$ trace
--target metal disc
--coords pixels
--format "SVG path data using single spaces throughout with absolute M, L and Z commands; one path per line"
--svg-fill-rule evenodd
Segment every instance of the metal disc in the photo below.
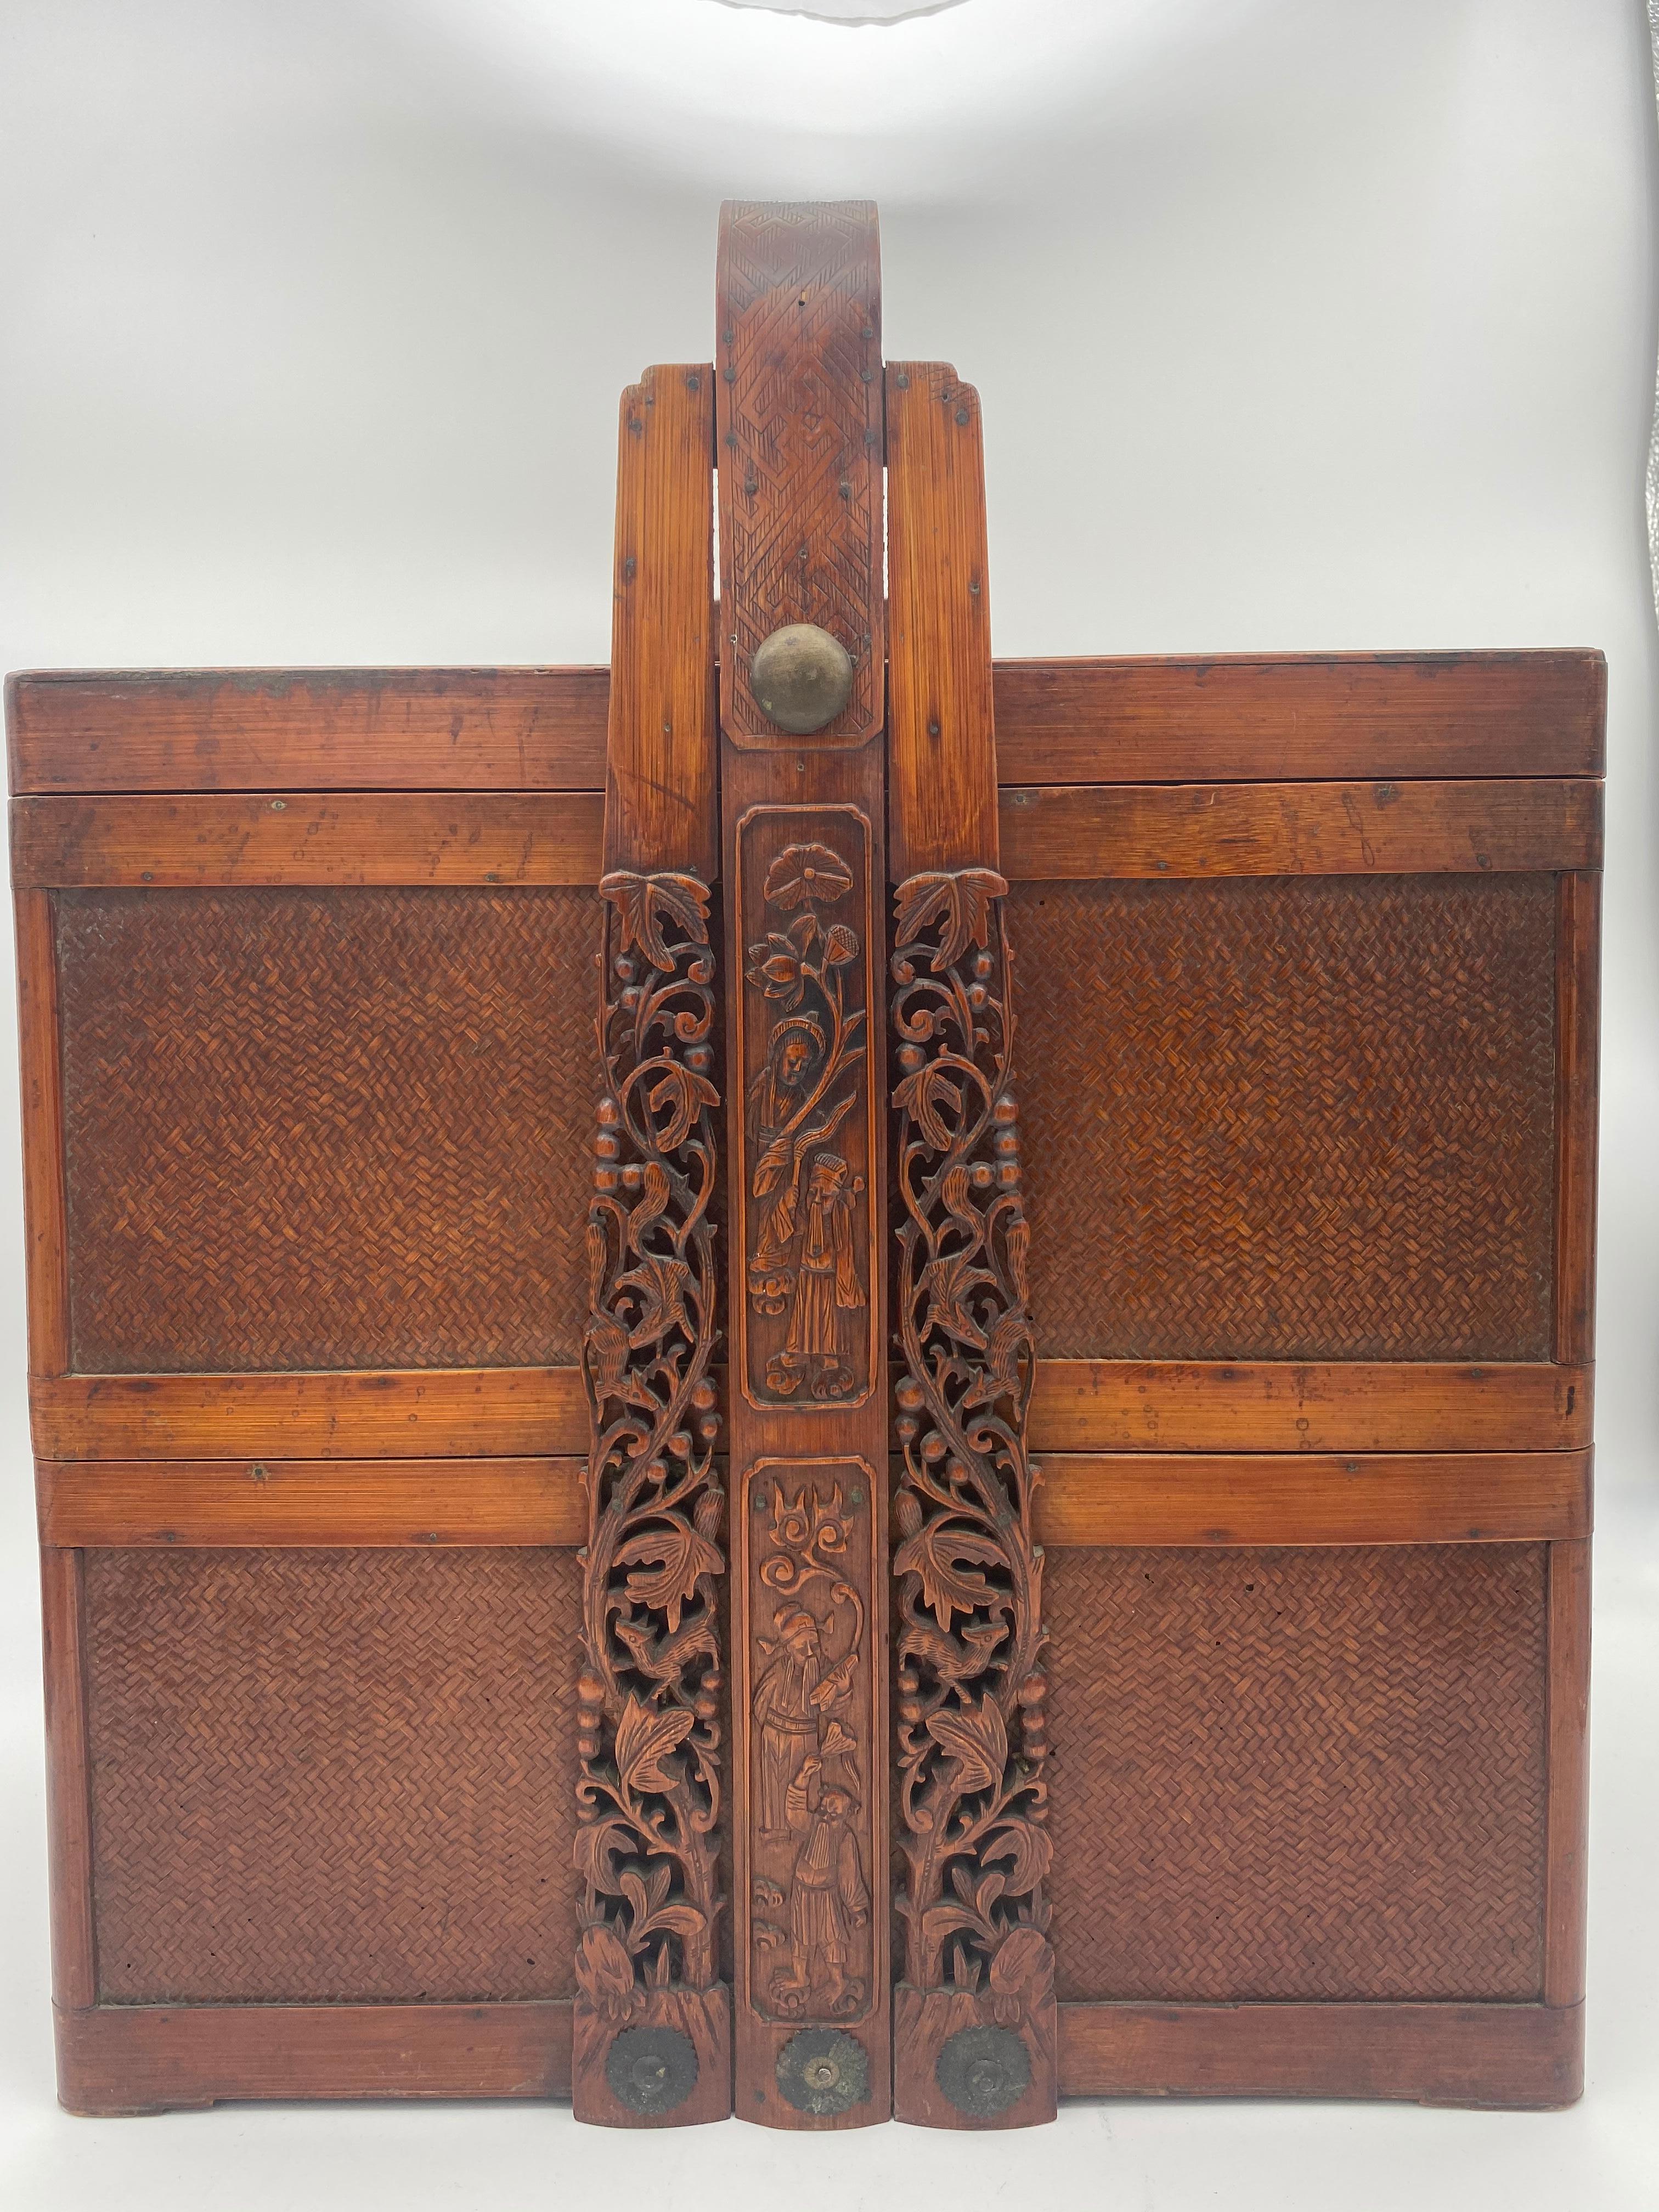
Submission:
M 869 2082 L 868 2054 L 860 2042 L 843 2031 L 830 2028 L 811 2028 L 799 2031 L 779 2051 L 775 2069 L 781 2093 L 796 2109 L 820 2116 L 841 2113 L 867 2097 Z
M 696 2084 L 699 2069 L 696 2050 L 689 2036 L 677 2027 L 666 2024 L 623 2029 L 614 2038 L 606 2058 L 606 2078 L 615 2096 L 628 2110 L 646 2115 L 668 2113 L 684 2102 Z
M 755 651 L 750 669 L 751 688 L 759 707 L 778 727 L 792 734 L 807 735 L 822 728 L 843 710 L 850 696 L 854 672 L 853 660 L 839 641 L 816 624 L 795 623 L 774 630 Z
M 935 2065 L 939 2087 L 955 2108 L 970 2117 L 992 2117 L 1006 2112 L 1024 2094 L 1031 2081 L 1030 2057 L 1023 2039 L 1009 2028 L 987 2024 L 962 2028 L 945 2041 Z

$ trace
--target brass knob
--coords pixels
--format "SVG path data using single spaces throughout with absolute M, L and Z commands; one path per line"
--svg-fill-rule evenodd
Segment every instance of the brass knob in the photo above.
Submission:
M 763 641 L 753 656 L 750 672 L 751 688 L 761 709 L 781 730 L 802 736 L 822 729 L 844 708 L 850 696 L 854 665 L 846 649 L 834 636 L 813 623 L 793 623 L 776 629 Z

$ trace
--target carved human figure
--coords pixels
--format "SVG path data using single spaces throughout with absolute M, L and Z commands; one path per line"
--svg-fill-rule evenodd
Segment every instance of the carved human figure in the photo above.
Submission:
M 805 1220 L 800 1231 L 785 1347 L 768 1363 L 768 1386 L 781 1395 L 793 1395 L 805 1380 L 815 1398 L 833 1398 L 847 1395 L 855 1382 L 848 1358 L 845 1314 L 865 1307 L 868 1298 L 859 1277 L 854 1249 L 854 1186 L 846 1158 L 834 1152 L 821 1152 L 813 1158 L 805 1194 Z
M 847 1790 L 821 1784 L 822 1761 L 815 1755 L 805 1759 L 787 1789 L 786 1807 L 788 1826 L 804 1837 L 796 1856 L 789 1894 L 790 1951 L 788 1971 L 774 1978 L 774 1996 L 787 2008 L 800 2009 L 809 1996 L 819 1999 L 831 2014 L 854 2010 L 864 1995 L 863 1981 L 848 1975 L 854 1932 L 868 1923 L 870 1899 L 852 1817 L 855 1801 Z
M 816 1697 L 824 1674 L 822 1632 L 817 1619 L 801 1605 L 787 1603 L 780 1608 L 773 1623 L 780 1647 L 755 1686 L 751 1711 L 758 1730 L 758 1797 L 762 1834 L 781 1835 L 788 1830 L 787 1791 L 805 1756 L 817 1751 L 822 1711 Z

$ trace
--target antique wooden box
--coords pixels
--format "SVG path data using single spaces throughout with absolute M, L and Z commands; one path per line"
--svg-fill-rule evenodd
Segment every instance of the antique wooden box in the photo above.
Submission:
M 872 209 L 728 208 L 713 364 L 653 369 L 623 402 L 611 668 L 21 676 L 8 691 L 26 1142 L 31 1385 L 42 1550 L 59 2081 L 72 2110 L 114 2113 L 256 2097 L 562 2096 L 605 2124 L 1024 2124 L 1071 2094 L 1298 2094 L 1547 2106 L 1580 2088 L 1597 961 L 1604 664 L 1589 652 L 992 662 L 977 397 L 944 365 L 882 363 Z

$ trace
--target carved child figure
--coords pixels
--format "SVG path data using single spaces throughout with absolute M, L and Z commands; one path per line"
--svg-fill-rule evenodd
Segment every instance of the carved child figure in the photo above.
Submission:
M 787 1817 L 790 1828 L 805 1836 L 797 1855 L 790 1891 L 790 1966 L 774 1980 L 774 1996 L 787 2010 L 804 2010 L 809 1998 L 833 2016 L 854 2012 L 864 1996 L 865 1982 L 847 1973 L 854 1930 L 862 1930 L 868 1923 L 870 1901 L 852 1816 L 855 1802 L 846 1789 L 821 1786 L 822 1760 L 815 1755 L 805 1759 L 787 1792 Z

